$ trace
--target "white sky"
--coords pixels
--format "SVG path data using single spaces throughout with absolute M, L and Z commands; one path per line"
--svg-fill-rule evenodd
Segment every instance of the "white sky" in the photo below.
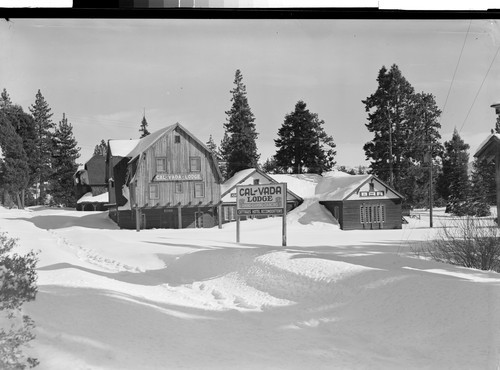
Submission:
M 0 21 L 0 88 L 6 88 L 12 100 L 27 110 L 34 101 L 39 88 L 52 109 L 54 121 L 59 122 L 64 112 L 74 127 L 74 133 L 82 149 L 81 162 L 85 162 L 101 139 L 139 138 L 138 128 L 145 108 L 150 132 L 178 121 L 205 143 L 211 133 L 216 143 L 220 143 L 231 96 L 235 70 L 241 69 L 259 135 L 258 144 L 262 162 L 275 153 L 274 140 L 286 114 L 292 111 L 300 98 L 325 122 L 325 130 L 333 136 L 337 146 L 337 163 L 350 166 L 366 164 L 362 146 L 374 136 L 365 127 L 367 115 L 361 101 L 376 90 L 378 72 L 383 65 L 389 67 L 395 62 L 417 92 L 433 93 L 441 110 L 450 91 L 441 120 L 443 141 L 451 138 L 454 127 L 458 128 L 473 152 L 494 127 L 496 117 L 490 105 L 500 99 L 500 56 L 496 55 L 500 46 L 500 26 L 497 20 L 390 20 L 268 20 L 82 19 L 14 19 L 10 22 Z M 466 35 L 465 45 L 452 85 L 452 80 Z

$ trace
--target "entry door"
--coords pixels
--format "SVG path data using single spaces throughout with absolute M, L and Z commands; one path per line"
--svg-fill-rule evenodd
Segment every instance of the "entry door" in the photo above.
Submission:
M 203 222 L 204 214 L 203 212 L 195 212 L 195 227 L 198 228 L 203 228 L 204 226 Z

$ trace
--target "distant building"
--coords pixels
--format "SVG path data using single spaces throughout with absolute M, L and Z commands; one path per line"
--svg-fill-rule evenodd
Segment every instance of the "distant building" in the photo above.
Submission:
M 324 205 L 338 221 L 341 229 L 345 230 L 382 229 L 402 229 L 402 210 L 401 205 L 403 196 L 373 175 L 343 175 L 345 176 L 326 177 L 317 185 L 316 191 L 320 204 Z
M 224 223 L 236 220 L 236 185 L 256 185 L 278 183 L 274 178 L 258 169 L 251 168 L 237 172 L 233 177 L 229 179 L 221 185 L 222 213 L 222 222 Z M 287 189 L 287 212 L 295 208 L 302 203 L 303 199 L 299 196 L 289 189 Z M 270 216 L 250 216 L 249 217 L 264 218 Z M 248 217 L 244 216 L 239 219 L 245 219 Z
M 163 228 L 212 227 L 218 224 L 218 209 L 221 200 L 220 187 L 222 177 L 216 160 L 211 151 L 199 140 L 178 123 L 157 131 L 139 140 L 108 140 L 108 148 L 106 174 L 109 192 L 109 215 L 122 228 Z
M 495 165 L 495 175 L 497 194 L 497 215 L 500 215 L 500 134 L 497 134 L 492 131 L 492 132 L 481 144 L 476 151 L 474 155 L 479 161 L 486 160 L 489 162 L 494 161 Z M 497 113 L 500 113 L 498 110 L 498 104 L 497 107 Z
M 107 196 L 102 195 L 107 193 L 107 183 L 105 179 L 106 158 L 100 155 L 95 155 L 85 163 L 84 168 L 77 171 L 74 176 L 76 191 L 76 196 L 78 199 L 76 209 L 86 211 L 101 211 L 106 209 L 105 204 L 108 204 Z

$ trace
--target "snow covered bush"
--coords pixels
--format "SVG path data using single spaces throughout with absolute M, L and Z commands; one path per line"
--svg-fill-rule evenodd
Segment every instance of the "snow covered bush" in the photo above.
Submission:
M 480 219 L 473 217 L 467 217 L 456 220 L 454 224 L 443 228 L 435 239 L 425 251 L 435 260 L 442 262 L 483 270 L 489 270 L 500 272 L 500 232 L 498 226 L 489 220 Z
M 6 233 L 0 233 L 0 369 L 23 369 L 36 366 L 39 362 L 33 358 L 26 358 L 22 353 L 22 347 L 34 338 L 32 331 L 34 323 L 30 317 L 21 313 L 22 304 L 35 299 L 37 291 L 36 281 L 37 277 L 35 269 L 37 261 L 37 255 L 33 251 L 23 256 L 11 252 L 16 245 L 16 240 L 8 237 Z

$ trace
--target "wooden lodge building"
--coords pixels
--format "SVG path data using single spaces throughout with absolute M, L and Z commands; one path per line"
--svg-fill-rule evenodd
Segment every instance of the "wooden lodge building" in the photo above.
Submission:
M 236 219 L 236 185 L 257 185 L 279 183 L 268 174 L 267 174 L 258 169 L 250 168 L 237 172 L 236 174 L 221 185 L 222 215 L 222 222 L 225 223 L 237 220 Z M 303 202 L 303 199 L 289 189 L 287 189 L 287 212 L 295 208 Z M 239 219 L 243 220 L 249 217 L 260 218 L 271 217 L 273 216 L 244 216 Z
M 319 203 L 325 206 L 338 221 L 341 229 L 346 230 L 381 229 L 402 229 L 402 210 L 401 205 L 403 196 L 373 175 L 347 175 L 339 177 L 326 177 L 316 186 L 316 193 L 319 197 Z
M 495 165 L 496 196 L 497 200 L 497 215 L 500 215 L 500 134 L 497 134 L 492 131 L 491 135 L 488 136 L 480 145 L 473 156 L 480 161 L 485 160 L 489 162 L 494 161 Z M 500 113 L 498 110 L 496 114 Z
M 199 140 L 178 123 L 157 131 L 139 140 L 109 140 L 106 162 L 106 178 L 109 190 L 109 215 L 122 228 L 160 228 L 212 227 L 218 224 L 218 209 L 221 199 L 220 186 L 222 178 L 217 162 L 211 151 Z

